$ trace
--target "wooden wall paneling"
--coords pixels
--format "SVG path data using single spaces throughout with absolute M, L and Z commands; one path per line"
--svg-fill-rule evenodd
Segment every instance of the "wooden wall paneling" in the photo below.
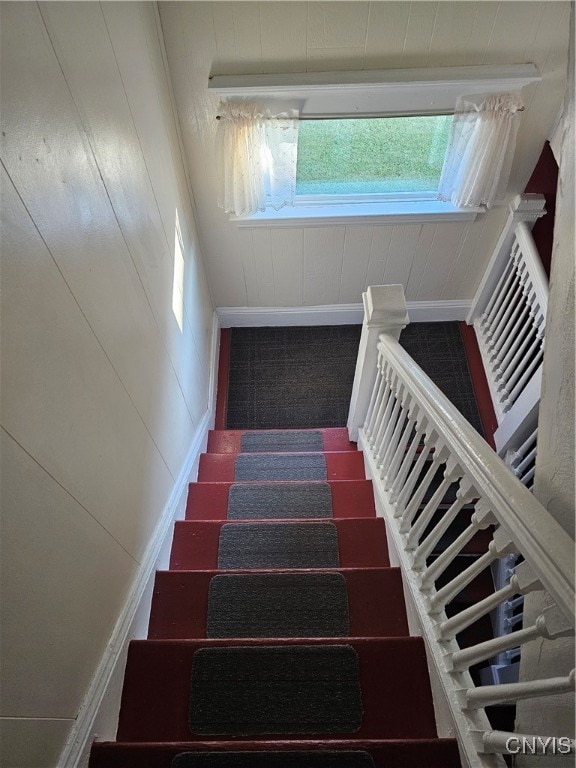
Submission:
M 387 263 L 390 256 L 390 246 L 393 228 L 389 226 L 374 226 L 373 231 L 373 236 L 370 248 L 370 256 L 366 276 L 366 286 L 375 285 L 382 285 Z
M 262 55 L 259 4 L 254 2 L 244 2 L 240 8 L 236 2 L 219 2 L 212 4 L 214 23 L 215 28 L 219 71 L 228 74 L 249 74 L 261 72 L 261 59 Z
M 392 230 L 390 246 L 390 254 L 383 277 L 383 284 L 401 284 L 406 286 L 412 266 L 414 257 L 421 231 L 422 225 L 412 225 L 410 226 L 394 226 Z
M 129 583 L 136 573 L 137 563 L 96 519 L 19 445 L 6 432 L 2 432 L 3 496 L 20 514 L 4 516 L 2 528 L 4 553 L 3 564 L 14 575 L 3 583 L 3 691 L 4 713 L 36 718 L 74 718 L 81 705 L 85 690 L 91 681 L 92 669 L 97 665 L 105 642 L 101 633 L 110 634 L 125 595 L 118 585 Z M 13 755 L 4 765 L 16 766 Z
M 53 36 L 57 36 L 57 51 L 76 106 L 83 120 L 89 143 L 88 156 L 94 161 L 104 189 L 96 182 L 91 193 L 102 198 L 100 211 L 92 204 L 97 217 L 107 215 L 111 223 L 110 251 L 105 258 L 96 255 L 100 248 L 99 236 L 92 227 L 84 228 L 83 259 L 78 259 L 76 253 L 64 252 L 59 233 L 40 226 L 81 306 L 174 476 L 178 473 L 194 426 L 188 404 L 182 399 L 182 389 L 168 355 L 151 299 L 151 287 L 155 272 L 171 277 L 181 252 L 173 250 L 172 259 L 144 158 L 100 6 L 65 6 L 54 4 L 42 9 L 48 13 Z M 174 300 L 177 311 L 171 319 L 172 324 L 184 323 L 183 285 L 179 286 L 170 281 L 170 298 L 163 303 L 171 308 Z M 158 422 L 155 417 L 158 403 L 171 402 L 166 421 Z M 32 193 L 29 197 L 30 209 L 39 214 L 45 204 Z M 63 231 L 66 227 L 62 211 L 50 212 Z M 72 146 L 83 141 L 70 132 Z M 143 222 L 142 209 L 151 213 Z M 172 239 L 174 235 L 174 214 L 172 210 Z M 100 76 L 96 81 L 93 72 L 99 71 Z M 85 30 L 85 35 L 78 34 L 78 28 Z M 117 275 L 110 285 L 110 274 Z M 106 66 L 99 66 L 101 57 Z M 127 145 L 135 149 L 126 152 Z
M 436 15 L 438 7 L 438 2 L 414 2 L 410 4 L 410 11 L 402 57 L 402 68 L 427 66 L 429 46 L 432 33 L 434 29 Z
M 520 1 L 516 2 L 500 2 L 493 29 L 486 52 L 486 62 L 494 65 L 517 63 L 517 51 L 510 44 L 511 38 L 525 43 L 526 39 L 532 39 L 534 27 L 538 22 L 542 10 L 537 3 Z
M 439 2 L 432 35 L 430 40 L 428 65 L 436 67 L 453 66 L 466 66 L 469 49 L 476 42 L 471 38 L 477 11 L 475 2 L 455 5 L 453 3 Z
M 366 288 L 366 278 L 374 229 L 372 226 L 347 226 L 345 232 L 344 253 L 340 292 L 339 297 L 339 303 L 362 303 L 362 294 Z
M 275 287 L 274 268 L 271 250 L 271 229 L 253 229 L 252 233 L 254 253 L 254 260 L 257 280 L 259 300 L 259 306 L 273 306 L 275 303 Z
M 64 488 L 136 559 L 141 556 L 156 521 L 156 514 L 169 494 L 172 476 L 108 354 L 98 339 L 59 267 L 9 179 L 3 174 L 2 183 L 3 209 L 2 278 L 4 287 L 2 312 L 4 366 L 2 400 L 2 421 L 6 430 L 32 458 Z M 66 541 L 73 540 L 67 531 Z
M 455 262 L 462 246 L 462 242 L 467 229 L 468 224 L 451 223 L 450 227 L 439 228 L 431 249 L 422 277 L 422 282 L 416 299 L 423 300 L 435 300 L 443 293 L 450 270 Z
M 300 306 L 304 303 L 303 299 L 304 293 L 304 233 L 302 229 L 295 228 L 275 229 L 271 230 L 271 247 L 275 280 L 275 295 L 278 306 Z
M 345 227 L 320 227 L 304 229 L 304 305 L 337 304 L 341 278 Z
M 306 71 L 306 52 L 308 9 L 307 3 L 301 2 L 275 4 L 261 3 L 260 14 L 262 57 L 262 68 L 265 73 L 282 72 L 293 72 Z
M 371 2 L 365 49 L 365 69 L 402 68 L 401 62 L 405 41 L 411 4 L 407 2 Z
M 507 210 L 502 209 L 501 215 L 495 219 L 493 218 L 483 217 L 472 223 L 468 228 L 466 232 L 459 257 L 452 268 L 440 298 L 451 298 L 455 296 L 464 299 L 472 299 L 475 291 L 474 286 L 478 284 L 484 272 L 491 254 L 490 245 L 494 246 L 507 217 Z
M 309 3 L 308 16 L 308 48 L 364 48 L 366 41 L 369 7 L 369 2 L 338 2 L 337 4 L 329 3 Z
M 409 275 L 405 285 L 405 294 L 408 301 L 414 300 L 417 298 L 424 270 L 429 257 L 438 228 L 438 224 L 422 224 L 420 234 L 413 256 Z

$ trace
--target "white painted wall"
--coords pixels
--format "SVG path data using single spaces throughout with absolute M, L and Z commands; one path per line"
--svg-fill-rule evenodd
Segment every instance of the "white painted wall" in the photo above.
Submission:
M 538 446 L 534 494 L 573 538 L 575 533 L 575 495 L 574 478 L 575 456 L 574 386 L 575 368 L 575 333 L 574 320 L 575 298 L 575 236 L 574 211 L 576 203 L 575 188 L 574 65 L 574 17 L 571 18 L 572 37 L 570 73 L 562 122 L 562 135 L 546 334 L 547 342 L 544 363 L 538 428 Z M 575 737 L 575 710 L 574 695 L 565 694 L 540 700 L 530 700 L 519 703 L 517 715 L 518 727 L 523 732 Z M 550 642 L 540 639 L 529 644 L 523 652 L 520 673 L 523 680 L 566 675 L 574 668 L 575 649 L 574 638 L 565 638 Z M 526 758 L 518 761 L 518 766 L 553 766 L 563 768 L 574 767 L 574 755 L 562 757 Z M 525 625 L 532 624 L 547 602 L 540 592 L 525 599 Z
M 193 442 L 207 422 L 213 307 L 206 280 L 158 32 L 154 3 L 0 3 L 2 27 L 2 398 L 3 556 L 2 764 L 10 768 L 43 768 L 55 765 L 91 682 Z M 176 218 L 181 231 L 181 246 L 175 236 Z
M 190 173 L 195 192 L 210 284 L 217 306 L 297 306 L 358 303 L 368 284 L 403 283 L 407 301 L 471 300 L 506 218 L 506 208 L 495 209 L 469 224 L 450 222 L 399 226 L 361 225 L 314 228 L 239 229 L 217 205 L 217 159 L 213 150 L 218 99 L 207 92 L 208 75 L 533 63 L 542 71 L 543 81 L 524 90 L 527 109 L 523 116 L 510 192 L 521 193 L 537 160 L 546 136 L 558 113 L 564 90 L 568 36 L 569 3 L 559 2 L 405 2 L 161 2 L 160 13 Z

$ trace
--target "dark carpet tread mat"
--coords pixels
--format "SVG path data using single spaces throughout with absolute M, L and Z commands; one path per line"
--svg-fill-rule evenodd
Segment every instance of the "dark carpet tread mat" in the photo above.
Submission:
M 335 326 L 233 328 L 231 334 L 227 428 L 232 429 L 264 429 L 338 427 L 346 425 L 358 350 L 361 326 Z
M 351 646 L 343 645 L 311 646 L 283 646 L 204 648 L 195 653 L 192 666 L 189 728 L 193 734 L 243 736 L 267 734 L 301 734 L 352 733 L 360 728 L 362 720 L 362 707 L 359 678 L 359 663 L 357 654 Z
M 287 453 L 283 454 L 238 454 L 235 460 L 235 481 L 289 481 L 308 480 L 327 481 L 327 475 L 326 462 L 323 453 L 308 453 L 294 454 Z
M 336 568 L 340 566 L 337 528 L 332 522 L 312 523 L 227 523 L 222 526 L 220 533 L 218 555 L 218 568 L 226 570 L 290 568 Z
M 258 752 L 190 752 L 177 755 L 171 763 L 171 768 L 374 768 L 374 761 L 368 753 L 363 751 L 294 751 L 276 752 L 268 751 Z
M 323 437 L 321 432 L 317 430 L 311 431 L 304 431 L 291 430 L 287 431 L 273 431 L 245 432 L 241 437 L 241 452 L 283 452 L 287 451 L 302 452 L 321 452 L 323 448 Z
M 275 483 L 251 485 L 234 484 L 230 486 L 227 515 L 229 519 L 262 519 L 285 518 L 331 518 L 333 514 L 331 489 L 329 484 L 321 482 L 297 483 Z
M 209 585 L 207 632 L 207 638 L 225 638 L 346 637 L 350 633 L 348 599 L 346 581 L 342 574 L 325 573 L 321 574 L 265 574 L 219 575 L 212 578 Z

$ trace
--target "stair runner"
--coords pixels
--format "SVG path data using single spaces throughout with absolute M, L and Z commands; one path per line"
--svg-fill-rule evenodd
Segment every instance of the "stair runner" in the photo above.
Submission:
M 409 636 L 399 570 L 389 565 L 383 519 L 376 518 L 371 483 L 365 479 L 362 455 L 348 439 L 346 429 L 210 432 L 207 453 L 201 456 L 198 481 L 190 485 L 186 519 L 176 523 L 169 571 L 157 572 L 147 639 L 130 642 L 116 742 L 94 743 L 89 768 L 460 768 L 456 741 L 437 737 L 423 639 Z

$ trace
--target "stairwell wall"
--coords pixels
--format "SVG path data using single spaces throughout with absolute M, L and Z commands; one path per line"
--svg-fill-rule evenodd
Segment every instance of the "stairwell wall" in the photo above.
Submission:
M 185 486 L 212 415 L 211 373 L 214 353 L 213 306 L 204 271 L 191 194 L 181 156 L 155 3 L 2 3 L 2 340 L 3 616 L 2 765 L 12 768 L 45 768 L 56 765 L 102 658 L 119 639 L 117 625 L 144 567 L 162 522 L 179 508 L 179 486 Z

